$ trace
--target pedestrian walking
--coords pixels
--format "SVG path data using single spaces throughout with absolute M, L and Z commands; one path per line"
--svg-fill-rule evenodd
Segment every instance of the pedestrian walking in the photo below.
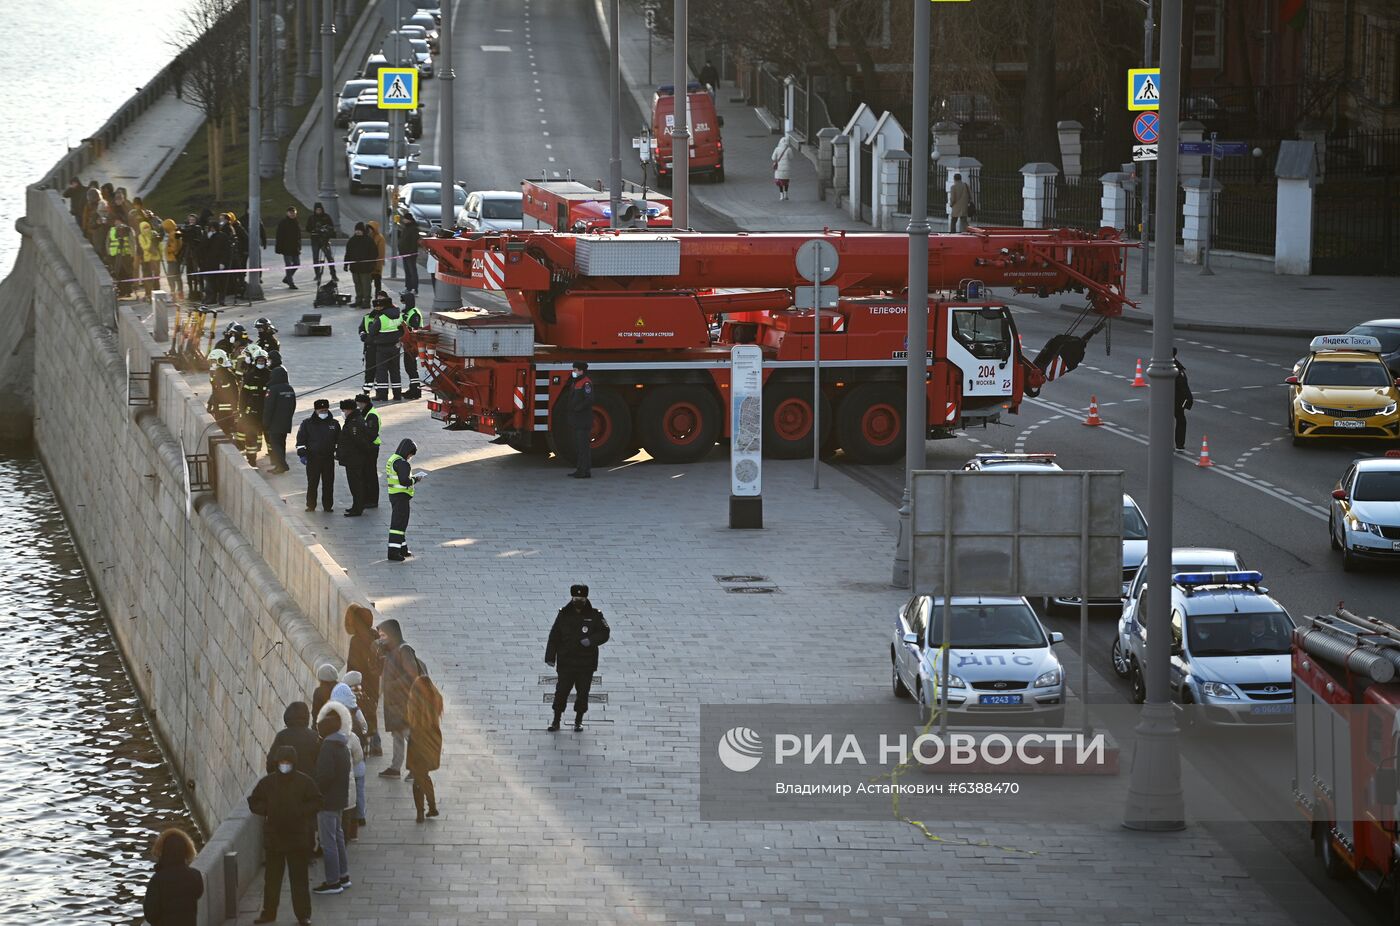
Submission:
M 196 926 L 199 902 L 204 892 L 203 874 L 190 866 L 196 855 L 195 847 L 189 836 L 180 828 L 170 828 L 161 833 L 154 842 L 152 852 L 156 859 L 155 870 L 147 885 L 143 903 L 143 914 L 149 926 Z
M 269 456 L 273 464 L 271 472 L 277 474 L 289 472 L 286 457 L 286 442 L 291 430 L 296 408 L 296 395 L 289 383 L 287 371 L 280 363 L 280 354 L 276 354 L 277 363 L 270 368 L 263 409 L 262 428 L 267 443 Z M 268 358 L 270 365 L 275 357 L 271 353 Z
M 185 67 L 183 56 L 177 56 L 172 62 L 170 66 L 170 73 L 175 93 L 177 99 L 183 99 L 183 90 L 185 71 Z
M 294 206 L 288 208 L 283 218 L 279 221 L 275 235 L 275 252 L 283 257 L 285 270 L 283 280 L 284 284 L 291 290 L 298 289 L 294 280 L 295 274 L 300 265 L 301 241 L 301 227 L 297 220 L 297 210 Z
M 360 675 L 360 688 L 357 698 L 366 720 L 367 728 L 366 755 L 373 757 L 382 756 L 377 713 L 380 693 L 380 680 L 383 664 L 378 646 L 379 636 L 373 628 L 373 614 L 369 608 L 356 604 L 352 604 L 347 607 L 344 620 L 345 629 L 350 638 L 346 664 L 348 673 Z
M 576 459 L 576 469 L 567 475 L 573 478 L 591 479 L 591 446 L 593 419 L 593 391 L 587 362 L 575 361 L 572 366 L 571 378 L 566 387 L 565 399 L 567 421 L 573 436 L 574 452 Z
M 570 600 L 558 613 L 548 638 L 545 657 L 546 665 L 556 667 L 557 679 L 553 705 L 553 719 L 548 731 L 558 732 L 571 690 L 575 695 L 575 731 L 581 730 L 593 678 L 598 665 L 598 648 L 610 640 L 610 628 L 601 612 L 591 605 L 588 585 L 576 584 L 570 587 Z
M 355 729 L 355 714 L 345 702 L 333 697 L 322 708 L 318 716 L 318 724 L 330 714 L 339 715 L 340 729 L 344 733 L 350 761 L 346 787 L 347 803 L 341 810 L 341 827 L 347 843 L 357 838 L 357 779 L 363 780 L 365 761 L 362 743 Z M 343 694 L 353 700 L 349 687 L 343 684 L 336 684 L 337 691 L 343 689 Z M 356 773 L 357 766 L 360 771 L 358 777 Z
M 771 155 L 774 179 L 779 191 L 779 201 L 789 200 L 789 187 L 794 159 L 798 153 L 798 144 L 792 134 L 786 134 L 779 141 Z
M 381 777 L 399 777 L 405 760 L 408 734 L 406 714 L 408 694 L 414 679 L 425 671 L 413 648 L 404 642 L 398 621 L 387 620 L 380 623 L 379 629 L 381 639 L 380 648 L 383 667 L 382 684 L 384 729 L 391 734 L 392 744 L 390 765 L 380 772 Z
M 296 770 L 310 777 L 314 775 L 322 738 L 311 726 L 312 711 L 306 702 L 297 701 L 286 705 L 283 716 L 285 727 L 276 734 L 267 756 L 266 771 L 269 775 L 276 771 L 278 750 L 282 747 L 291 747 L 295 752 L 294 763 Z
M 364 465 L 364 455 L 362 448 L 367 441 L 364 421 L 360 416 L 356 402 L 351 398 L 340 403 L 343 418 L 336 448 L 337 461 L 346 471 L 346 482 L 351 495 L 351 506 L 343 512 L 349 517 L 360 516 L 363 512 L 363 492 L 364 478 L 361 471 Z
M 335 666 L 329 663 L 322 663 L 316 668 L 317 686 L 313 692 L 311 702 L 311 713 L 319 720 L 322 708 L 329 699 L 333 690 L 339 679 L 339 673 Z
M 435 786 L 430 773 L 440 768 L 442 741 L 440 721 L 443 710 L 443 696 L 426 673 L 421 675 L 411 685 L 407 702 L 406 717 L 409 730 L 406 758 L 406 766 L 412 777 L 412 788 L 417 822 L 422 823 L 426 817 L 439 817 Z M 426 799 L 426 815 L 424 805 Z
M 377 258 L 377 249 L 373 241 L 368 235 L 364 222 L 356 223 L 354 231 L 345 246 L 344 259 L 344 269 L 351 274 L 354 283 L 355 297 L 353 307 L 368 311 L 371 307 L 371 282 L 375 274 L 375 265 Z
M 1175 432 L 1175 446 L 1177 451 L 1185 451 L 1186 427 L 1187 429 L 1186 412 L 1193 407 L 1194 400 L 1185 368 L 1177 358 L 1178 354 L 1177 348 L 1173 348 L 1173 364 L 1176 372 L 1174 398 Z
M 322 798 L 317 817 L 319 840 L 323 853 L 323 882 L 311 891 L 316 894 L 338 894 L 351 885 L 342 816 L 344 809 L 351 804 L 353 769 L 348 740 L 349 731 L 342 728 L 341 715 L 333 710 L 321 715 L 317 724 L 322 740 L 315 781 Z
M 715 89 L 718 88 L 720 81 L 718 73 L 712 62 L 706 58 L 698 75 L 698 80 L 701 85 L 710 90 L 713 97 Z
M 405 288 L 407 292 L 416 294 L 418 289 L 418 255 L 420 251 L 420 230 L 415 218 L 410 212 L 402 218 L 399 225 L 398 246 L 403 268 Z
M 393 401 L 400 401 L 402 397 L 399 363 L 403 324 L 399 310 L 389 295 L 381 290 L 376 293 L 374 314 L 367 316 L 365 333 L 367 337 L 367 349 L 372 352 L 375 377 L 375 399 L 380 402 L 389 401 L 391 390 Z
M 256 460 L 261 448 L 263 428 L 263 412 L 271 373 L 267 353 L 255 344 L 245 348 L 244 356 L 251 358 L 251 363 L 243 373 L 242 384 L 239 433 L 241 440 L 240 448 L 251 466 L 256 466 Z
M 181 246 L 180 261 L 185 283 L 185 290 L 191 300 L 200 299 L 202 291 L 202 278 L 199 274 L 200 269 L 200 247 L 203 237 L 203 229 L 199 224 L 195 214 L 189 213 L 184 224 L 179 229 Z
M 401 562 L 412 556 L 407 543 L 406 535 L 410 517 L 411 503 L 417 484 L 423 479 L 422 475 L 413 475 L 411 469 L 411 461 L 418 449 L 412 440 L 405 438 L 399 444 L 395 452 L 387 458 L 385 468 L 387 491 L 391 506 L 391 516 L 388 541 L 388 560 Z
M 258 781 L 247 801 L 250 812 L 265 818 L 263 837 L 265 864 L 263 905 L 255 925 L 276 922 L 284 870 L 289 882 L 293 910 L 299 924 L 310 924 L 311 914 L 308 871 L 313 846 L 314 828 L 324 800 L 313 778 L 297 770 L 295 750 L 289 746 L 279 746 L 274 752 L 275 770 Z
M 422 396 L 416 343 L 404 343 L 402 347 L 403 367 L 408 387 L 404 394 L 404 398 L 417 401 Z M 407 290 L 403 297 L 404 306 L 401 313 L 403 330 L 402 337 L 408 337 L 409 333 L 422 330 L 425 326 L 422 311 L 416 307 L 416 293 Z
M 360 470 L 361 480 L 361 497 L 364 509 L 377 509 L 379 496 L 378 467 L 377 461 L 380 447 L 382 443 L 380 415 L 367 393 L 356 396 L 356 406 L 363 424 L 360 448 L 364 467 Z
M 338 280 L 335 265 L 335 260 L 331 247 L 331 241 L 335 233 L 334 225 L 320 202 L 313 205 L 313 211 L 306 221 L 307 236 L 310 242 L 313 270 L 318 288 L 321 282 L 323 267 L 328 270 L 331 283 Z
M 966 231 L 972 208 L 971 189 L 963 180 L 960 173 L 954 173 L 953 182 L 948 191 L 948 205 L 950 220 L 950 231 L 955 232 Z
M 379 222 L 373 220 L 366 223 L 367 234 L 375 246 L 376 258 L 371 283 L 372 290 L 377 291 L 382 288 L 382 279 L 386 255 L 386 241 L 380 230 Z
M 178 299 L 183 301 L 185 297 L 184 279 L 181 264 L 181 255 L 183 248 L 183 240 L 182 233 L 173 219 L 167 218 L 161 222 L 163 241 L 162 256 L 164 261 L 166 285 L 169 293 Z
M 337 446 L 341 431 L 340 423 L 332 416 L 328 399 L 315 399 L 312 414 L 301 422 L 296 437 L 296 450 L 299 460 L 306 469 L 307 486 L 306 507 L 307 512 L 315 511 L 319 487 L 322 509 L 327 512 L 334 510 L 334 489 Z

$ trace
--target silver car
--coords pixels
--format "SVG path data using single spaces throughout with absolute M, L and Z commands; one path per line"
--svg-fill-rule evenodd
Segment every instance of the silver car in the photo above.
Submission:
M 1025 597 L 954 596 L 951 601 L 951 633 L 947 704 L 952 718 L 999 721 L 1015 718 L 1035 719 L 1052 726 L 1063 726 L 1066 694 L 1063 666 L 1050 648 L 1064 639 L 1062 633 L 1047 633 Z M 945 699 L 936 694 L 942 684 L 943 598 L 921 595 L 911 598 L 897 615 L 891 647 L 892 685 L 896 697 L 913 697 L 919 703 L 921 721 L 927 722 L 935 708 Z
M 1130 495 L 1123 494 L 1122 561 L 1123 576 L 1120 597 L 1109 599 L 1090 598 L 1090 606 L 1103 606 L 1110 605 L 1121 608 L 1123 598 L 1127 597 L 1129 586 L 1146 556 L 1147 534 L 1147 524 L 1142 511 Z M 1076 597 L 1057 597 L 1050 600 L 1051 607 L 1078 607 L 1080 599 Z
M 1400 457 L 1400 451 L 1391 451 L 1383 458 L 1359 459 L 1349 467 L 1332 492 L 1329 514 L 1329 534 L 1332 548 L 1342 552 L 1344 570 L 1350 572 L 1358 568 L 1362 559 L 1400 561 Z

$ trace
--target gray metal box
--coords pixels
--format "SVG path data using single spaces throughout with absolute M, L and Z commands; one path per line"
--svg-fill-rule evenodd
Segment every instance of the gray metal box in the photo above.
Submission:
M 529 318 L 511 314 L 492 313 L 485 310 L 468 308 L 456 311 L 436 312 L 431 315 L 430 329 L 437 337 L 437 349 L 457 357 L 528 357 L 534 354 L 534 326 Z
M 680 243 L 677 237 L 651 234 L 628 234 L 624 236 L 610 235 L 582 235 L 577 238 L 575 270 L 584 276 L 672 276 L 680 274 Z

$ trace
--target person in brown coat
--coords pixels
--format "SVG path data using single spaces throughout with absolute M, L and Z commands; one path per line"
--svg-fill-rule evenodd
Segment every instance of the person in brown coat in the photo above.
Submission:
M 379 650 L 376 644 L 379 638 L 373 624 L 374 613 L 368 608 L 355 603 L 347 607 L 344 620 L 345 629 L 351 637 L 346 667 L 347 671 L 359 672 L 361 677 L 358 704 L 366 720 L 367 730 L 366 756 L 377 757 L 383 755 L 380 741 L 378 719 L 378 705 L 380 689 L 380 678 L 383 666 Z
M 370 221 L 366 224 L 368 235 L 375 244 L 377 255 L 371 280 L 371 284 L 373 291 L 377 292 L 381 287 L 384 265 L 386 257 L 386 240 L 381 232 L 377 221 Z
M 425 673 L 417 677 L 410 687 L 406 715 L 409 731 L 406 766 L 413 777 L 412 786 L 418 822 L 422 823 L 426 817 L 438 817 L 435 787 L 429 774 L 440 767 L 442 740 L 440 721 L 443 710 L 443 696 Z M 425 797 L 427 804 L 427 814 L 423 813 Z

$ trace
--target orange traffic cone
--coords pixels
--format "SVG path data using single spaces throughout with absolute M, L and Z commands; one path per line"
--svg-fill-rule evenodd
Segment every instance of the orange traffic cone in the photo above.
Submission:
M 1139 357 L 1137 360 L 1134 379 L 1130 386 L 1135 388 L 1140 387 L 1147 387 L 1149 384 L 1144 378 L 1141 359 Z
M 1086 419 L 1081 423 L 1087 426 L 1102 426 L 1104 423 L 1099 414 L 1096 396 L 1091 396 L 1091 402 Z
M 1210 467 L 1214 465 L 1210 458 L 1207 437 L 1203 435 L 1202 445 L 1199 459 L 1197 465 L 1199 467 Z

